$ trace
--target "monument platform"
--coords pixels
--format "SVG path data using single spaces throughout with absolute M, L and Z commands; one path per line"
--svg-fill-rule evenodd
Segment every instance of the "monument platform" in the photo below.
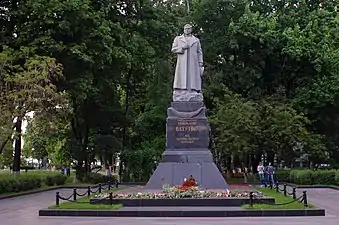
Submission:
M 185 179 L 192 175 L 198 183 L 199 187 L 210 189 L 228 189 L 228 185 L 213 160 L 213 157 L 209 149 L 209 139 L 210 129 L 206 114 L 206 109 L 203 102 L 172 102 L 167 111 L 166 136 L 166 149 L 162 155 L 162 159 L 152 176 L 146 185 L 146 189 L 157 189 L 161 190 L 163 185 L 167 184 L 171 186 L 181 185 Z

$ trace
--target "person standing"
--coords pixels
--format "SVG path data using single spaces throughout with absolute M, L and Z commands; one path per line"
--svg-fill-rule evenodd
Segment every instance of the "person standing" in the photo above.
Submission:
M 269 162 L 269 164 L 266 169 L 267 174 L 268 178 L 268 180 L 273 187 L 275 185 L 274 176 L 275 171 L 274 167 L 273 167 L 271 162 Z
M 66 174 L 69 178 L 70 176 L 70 169 L 71 171 L 70 165 L 67 165 L 66 170 Z
M 265 169 L 262 162 L 260 162 L 257 168 L 257 170 L 258 172 L 261 185 L 262 188 L 266 183 L 265 178 Z

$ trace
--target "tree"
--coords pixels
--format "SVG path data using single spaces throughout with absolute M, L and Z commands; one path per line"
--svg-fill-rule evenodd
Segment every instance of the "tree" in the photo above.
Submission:
M 287 156 L 291 151 L 292 143 L 288 144 L 286 140 L 271 135 L 274 131 L 287 137 L 292 134 L 285 126 L 295 129 L 299 126 L 299 135 L 295 136 L 307 143 L 308 149 L 319 159 L 326 160 L 327 149 L 332 149 L 328 155 L 337 156 L 337 145 L 336 106 L 335 76 L 338 65 L 338 35 L 337 3 L 333 1 L 319 3 L 319 1 L 303 1 L 299 2 L 289 1 L 254 1 L 250 3 L 246 1 L 221 1 L 196 2 L 193 19 L 201 31 L 201 40 L 206 50 L 205 56 L 207 76 L 217 76 L 219 84 L 215 82 L 210 82 L 211 78 L 207 77 L 206 87 L 207 95 L 206 103 L 212 110 L 215 106 L 215 99 L 220 98 L 223 92 L 220 86 L 227 86 L 233 93 L 240 94 L 243 98 L 257 102 L 260 107 L 263 100 L 269 108 L 270 121 L 266 121 L 270 128 L 266 130 L 279 146 L 273 147 L 280 152 L 281 157 Z M 295 126 L 287 123 L 287 119 L 283 123 L 284 117 L 299 121 Z M 253 142 L 260 147 L 274 148 L 266 144 Z
M 1 110 L 3 113 L 1 116 L 3 134 L 2 136 L 8 136 L 0 141 L 0 154 L 5 146 L 11 140 L 13 133 L 15 127 L 15 149 L 13 171 L 20 171 L 21 145 L 21 131 L 22 121 L 28 112 L 35 111 L 46 111 L 57 106 L 63 99 L 63 95 L 57 92 L 56 86 L 53 83 L 62 76 L 62 66 L 53 59 L 48 57 L 42 57 L 31 53 L 29 48 L 22 48 L 21 51 L 15 51 L 9 48 L 5 47 L 3 52 L 0 53 L 1 77 L 0 89 Z M 14 124 L 10 123 L 14 120 Z
M 232 156 L 236 156 L 239 162 L 246 162 L 248 155 L 252 153 L 256 149 L 255 140 L 258 129 L 258 118 L 259 116 L 256 110 L 256 106 L 254 102 L 247 101 L 243 99 L 238 95 L 233 94 L 227 90 L 228 94 L 224 96 L 222 101 L 217 100 L 216 104 L 211 116 L 211 123 L 216 151 L 215 152 L 218 157 L 217 161 L 223 163 L 219 167 L 224 167 L 227 165 L 229 169 L 231 168 L 230 157 Z
M 40 162 L 45 162 L 49 159 L 52 165 L 59 166 L 65 165 L 71 163 L 72 159 L 69 153 L 64 147 L 68 132 L 69 128 L 69 122 L 65 119 L 67 119 L 67 112 L 65 107 L 61 108 L 57 107 L 53 113 L 35 113 L 33 117 L 28 120 L 28 122 L 25 134 L 23 135 L 24 141 L 23 154 L 26 158 L 31 157 L 40 160 Z M 40 165 L 43 167 L 46 167 L 45 163 Z

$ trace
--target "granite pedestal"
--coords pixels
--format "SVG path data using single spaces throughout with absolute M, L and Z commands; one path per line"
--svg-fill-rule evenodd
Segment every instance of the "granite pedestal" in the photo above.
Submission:
M 146 185 L 146 189 L 161 189 L 163 185 L 167 184 L 173 186 L 182 184 L 185 178 L 187 178 L 191 175 L 196 179 L 198 183 L 202 188 L 213 189 L 228 189 L 228 185 L 226 184 L 225 180 L 215 164 L 211 153 L 209 149 L 209 126 L 206 114 L 206 109 L 203 102 L 172 102 L 167 111 L 166 138 L 166 149 L 162 156 L 162 160 Z

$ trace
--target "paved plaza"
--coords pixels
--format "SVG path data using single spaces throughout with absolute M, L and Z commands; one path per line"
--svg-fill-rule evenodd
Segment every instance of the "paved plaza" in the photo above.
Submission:
M 104 225 L 111 224 L 134 225 L 220 225 L 293 225 L 339 225 L 339 209 L 338 205 L 339 199 L 339 191 L 328 189 L 307 189 L 309 201 L 318 206 L 326 209 L 327 216 L 323 217 L 295 217 L 273 218 L 116 218 L 70 217 L 38 217 L 38 210 L 47 207 L 55 203 L 55 194 L 56 190 L 4 200 L 0 200 L 0 225 L 82 225 Z M 67 197 L 72 193 L 72 189 L 60 189 L 60 195 Z

